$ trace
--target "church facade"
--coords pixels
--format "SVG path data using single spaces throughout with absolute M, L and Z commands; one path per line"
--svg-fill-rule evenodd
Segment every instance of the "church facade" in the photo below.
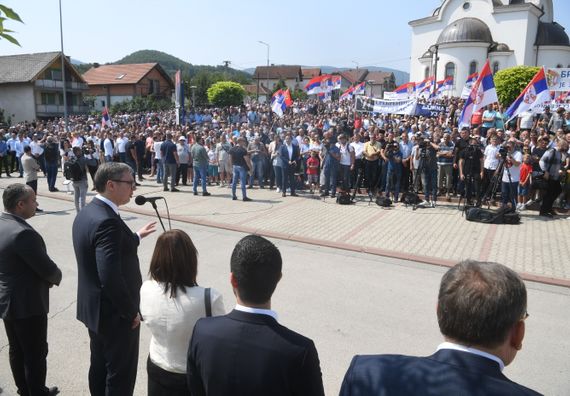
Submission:
M 493 72 L 519 65 L 558 67 L 570 67 L 570 40 L 564 28 L 554 21 L 553 0 L 444 0 L 431 16 L 409 22 L 412 29 L 410 80 L 418 82 L 434 75 L 438 81 L 452 75 L 454 82 L 451 95 L 458 97 L 468 76 L 481 70 L 488 58 Z

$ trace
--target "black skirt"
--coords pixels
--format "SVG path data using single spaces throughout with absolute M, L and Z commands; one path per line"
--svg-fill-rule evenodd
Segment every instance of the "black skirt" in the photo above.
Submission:
M 169 372 L 159 367 L 151 361 L 150 357 L 148 357 L 147 362 L 148 386 L 148 396 L 191 396 L 187 386 L 185 374 Z

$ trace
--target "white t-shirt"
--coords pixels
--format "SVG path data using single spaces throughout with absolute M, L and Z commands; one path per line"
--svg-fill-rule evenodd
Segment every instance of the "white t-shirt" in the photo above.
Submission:
M 520 181 L 520 166 L 522 165 L 522 161 L 523 157 L 521 152 L 519 151 L 515 151 L 512 155 L 513 160 L 519 162 L 519 166 L 511 166 L 509 169 L 511 175 L 511 179 L 510 182 L 514 183 Z M 503 174 L 502 181 L 509 183 L 509 178 L 507 172 L 507 168 L 505 167 Z
M 340 158 L 340 163 L 341 165 L 350 166 L 351 164 L 351 159 L 350 152 L 354 151 L 354 150 L 347 142 L 347 144 L 343 146 L 339 143 L 336 143 L 336 146 L 339 148 L 341 157 Z
M 355 153 L 355 159 L 363 159 L 364 143 L 360 142 L 351 142 L 350 145 L 353 149 Z
M 499 162 L 499 158 L 498 160 L 497 155 L 499 150 L 499 146 L 498 146 L 489 145 L 485 147 L 484 156 L 485 157 L 484 162 L 484 168 L 487 169 L 493 170 L 497 169 Z
M 159 141 L 154 143 L 155 159 L 160 160 L 162 158 L 160 149 L 163 142 L 161 141 Z
M 523 129 L 531 129 L 534 123 L 534 115 L 532 111 L 526 111 L 518 115 L 520 119 L 520 128 Z

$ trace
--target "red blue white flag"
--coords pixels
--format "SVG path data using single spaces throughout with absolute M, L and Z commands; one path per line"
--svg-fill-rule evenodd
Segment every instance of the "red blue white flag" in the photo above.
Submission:
M 550 93 L 545 74 L 544 68 L 541 68 L 518 97 L 505 112 L 505 115 L 510 119 L 514 118 L 520 113 L 531 110 L 535 107 L 550 101 Z
M 469 127 L 473 113 L 492 103 L 498 102 L 498 99 L 490 66 L 489 60 L 487 60 L 477 80 L 473 86 L 471 92 L 464 105 L 459 121 L 459 127 Z
M 466 99 L 468 98 L 474 83 L 477 81 L 479 75 L 477 71 L 467 77 L 464 87 L 461 94 L 461 99 Z
M 112 127 L 112 123 L 111 120 L 107 107 L 105 106 L 102 111 L 102 127 L 109 126 L 107 127 Z

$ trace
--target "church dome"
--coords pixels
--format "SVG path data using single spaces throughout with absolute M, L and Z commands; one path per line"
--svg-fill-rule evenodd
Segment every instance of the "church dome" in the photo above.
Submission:
M 510 50 L 509 46 L 507 44 L 503 43 L 497 43 L 491 50 L 491 51 L 496 52 L 509 52 Z
M 567 34 L 562 26 L 555 22 L 550 23 L 541 21 L 539 23 L 535 45 L 540 46 L 570 46 L 570 42 L 569 38 Z
M 476 18 L 464 18 L 457 20 L 446 27 L 441 33 L 437 41 L 438 45 L 451 43 L 470 42 L 477 42 L 492 43 L 493 41 L 490 29 L 484 22 Z

